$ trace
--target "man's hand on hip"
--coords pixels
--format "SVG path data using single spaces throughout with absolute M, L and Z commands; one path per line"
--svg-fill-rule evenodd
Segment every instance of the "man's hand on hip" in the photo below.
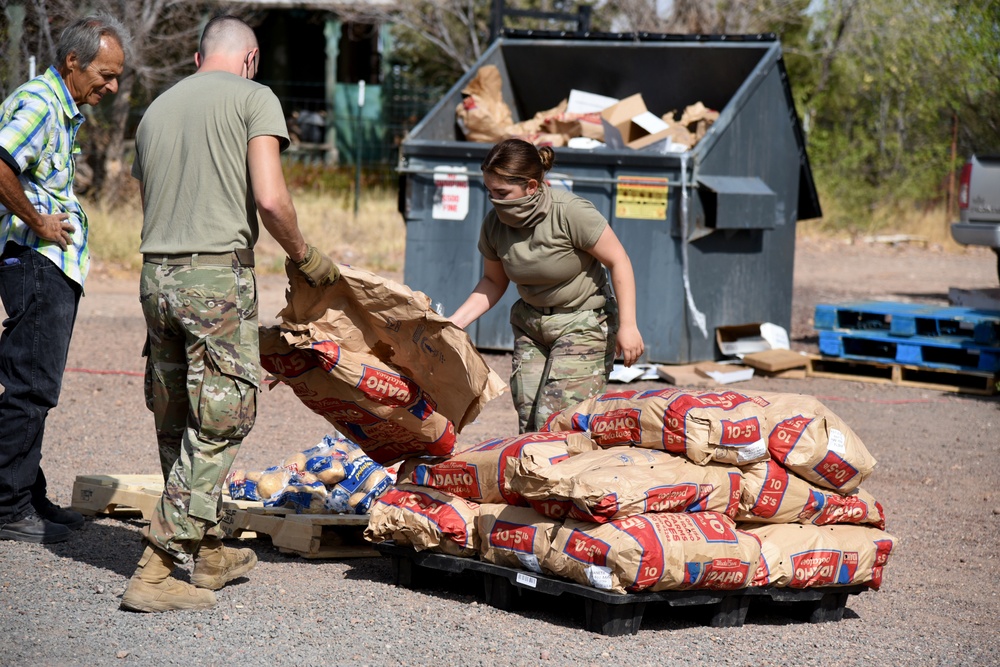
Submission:
M 295 263 L 299 270 L 305 275 L 308 282 L 313 286 L 332 285 L 340 278 L 340 270 L 330 257 L 320 251 L 314 246 L 310 244 L 303 260 Z
M 64 213 L 56 214 L 40 214 L 38 220 L 30 222 L 26 221 L 28 225 L 38 237 L 58 244 L 62 250 L 66 250 L 71 240 L 71 234 L 75 231 L 75 227 L 68 221 L 68 214 Z

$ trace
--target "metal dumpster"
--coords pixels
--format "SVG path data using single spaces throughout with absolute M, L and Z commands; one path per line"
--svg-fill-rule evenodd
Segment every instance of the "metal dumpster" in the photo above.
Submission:
M 406 224 L 405 283 L 427 294 L 448 316 L 464 301 L 482 274 L 482 259 L 477 250 L 480 224 L 490 205 L 478 169 L 491 144 L 465 142 L 454 115 L 462 90 L 484 64 L 497 65 L 503 79 L 503 95 L 517 122 L 558 104 L 574 89 L 621 99 L 640 92 L 648 109 L 658 115 L 699 102 L 721 115 L 695 147 L 681 154 L 650 150 L 558 148 L 550 181 L 590 200 L 609 221 L 630 256 L 636 274 L 638 323 L 646 345 L 645 362 L 680 363 L 717 358 L 716 327 L 768 321 L 790 329 L 796 221 L 822 215 L 778 42 L 774 36 L 602 36 L 584 39 L 516 35 L 499 39 L 413 130 L 400 148 L 400 209 Z M 500 303 L 467 330 L 475 344 L 482 349 L 509 350 L 514 346 L 507 311 L 518 296 L 512 284 Z M 630 206 L 644 197 L 665 199 L 666 206 Z

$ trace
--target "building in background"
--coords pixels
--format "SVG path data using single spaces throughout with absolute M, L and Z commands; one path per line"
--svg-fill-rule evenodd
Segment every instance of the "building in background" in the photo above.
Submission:
M 255 28 L 263 55 L 257 80 L 272 88 L 282 103 L 293 140 L 290 155 L 309 161 L 321 161 L 327 164 L 356 165 L 359 158 L 363 165 L 394 164 L 398 146 L 407 130 L 414 125 L 436 99 L 437 91 L 427 94 L 401 89 L 399 81 L 388 64 L 392 46 L 390 26 L 371 17 L 364 10 L 376 5 L 385 10 L 395 3 L 389 0 L 243 0 L 234 7 L 250 12 L 249 20 Z

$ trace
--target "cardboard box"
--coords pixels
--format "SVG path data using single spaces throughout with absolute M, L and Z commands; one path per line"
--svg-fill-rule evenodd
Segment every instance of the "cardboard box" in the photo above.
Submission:
M 619 149 L 623 148 L 638 149 L 645 148 L 661 142 L 670 142 L 671 133 L 670 126 L 661 119 L 648 111 L 640 94 L 635 94 L 605 109 L 601 113 L 605 142 L 610 148 Z
M 788 335 L 784 328 L 771 323 L 754 323 L 750 324 L 716 327 L 716 338 L 719 349 L 723 355 L 741 357 L 747 354 L 772 349 L 789 349 Z

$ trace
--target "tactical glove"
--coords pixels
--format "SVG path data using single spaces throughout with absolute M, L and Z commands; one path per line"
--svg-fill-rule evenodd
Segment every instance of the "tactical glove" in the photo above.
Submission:
M 303 260 L 296 262 L 296 266 L 305 276 L 310 285 L 314 287 L 334 284 L 340 277 L 340 270 L 330 257 L 320 251 L 313 245 L 307 243 L 307 252 Z

